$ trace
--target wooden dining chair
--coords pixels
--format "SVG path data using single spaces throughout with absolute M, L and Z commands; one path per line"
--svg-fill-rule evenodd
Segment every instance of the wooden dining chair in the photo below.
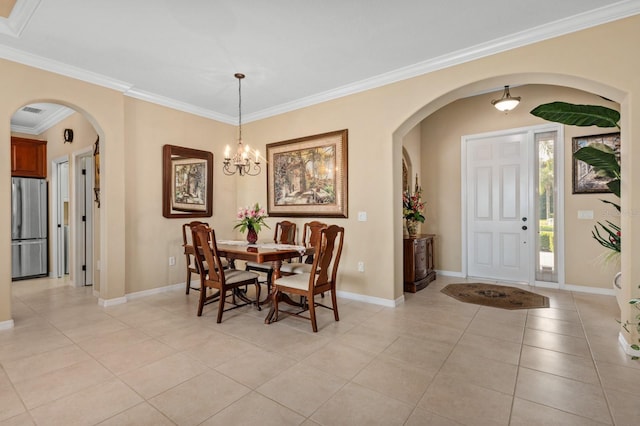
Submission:
M 282 221 L 275 224 L 273 241 L 277 244 L 296 244 L 296 234 L 297 226 L 295 223 L 288 221 Z M 260 263 L 256 262 L 247 262 L 245 268 L 246 271 L 255 271 L 262 272 L 267 274 L 266 278 L 261 282 L 267 285 L 267 295 L 270 294 L 273 274 L 274 270 L 271 262 Z
M 274 315 L 270 320 L 278 321 L 279 303 L 285 302 L 303 309 L 292 314 L 299 315 L 308 310 L 310 314 L 310 318 L 304 317 L 311 320 L 313 332 L 317 332 L 316 307 L 319 306 L 333 310 L 335 321 L 339 321 L 336 293 L 336 285 L 337 273 L 344 240 L 344 228 L 336 225 L 321 229 L 319 238 L 316 242 L 314 259 L 309 273 L 302 273 L 280 277 L 273 282 L 274 287 L 272 296 Z M 314 296 L 330 290 L 332 307 L 315 302 Z M 303 302 L 299 303 L 293 302 L 287 295 L 289 294 L 304 296 Z
M 183 247 L 185 256 L 187 273 L 186 280 L 186 286 L 185 293 L 189 295 L 190 289 L 201 290 L 197 287 L 191 287 L 191 275 L 196 274 L 201 275 L 194 254 L 194 248 L 192 236 L 192 228 L 198 225 L 210 226 L 208 223 L 199 221 L 193 221 L 182 225 Z M 205 261 L 203 264 L 205 275 L 207 272 L 207 265 Z
M 219 301 L 217 316 L 217 323 L 221 323 L 223 312 L 250 304 L 255 304 L 258 310 L 261 310 L 258 304 L 260 293 L 260 286 L 257 273 L 233 269 L 225 269 L 218 253 L 214 230 L 204 225 L 198 225 L 193 228 L 194 255 L 198 264 L 199 270 L 203 270 L 205 261 L 208 265 L 208 273 L 201 275 L 201 288 L 197 315 L 201 316 L 205 304 Z M 251 284 L 255 285 L 256 291 L 256 299 L 251 301 L 241 289 Z M 233 307 L 224 310 L 226 298 L 232 296 Z M 208 297 L 207 288 L 218 290 Z M 245 302 L 241 304 L 236 303 L 236 297 Z
M 302 244 L 306 246 L 315 246 L 320 237 L 320 231 L 328 226 L 325 222 L 313 221 L 304 224 L 303 229 L 303 233 Z M 304 257 L 301 257 L 298 262 L 285 263 L 281 266 L 280 271 L 283 275 L 288 275 L 298 273 L 309 273 L 311 269 L 311 265 L 315 256 L 311 254 Z

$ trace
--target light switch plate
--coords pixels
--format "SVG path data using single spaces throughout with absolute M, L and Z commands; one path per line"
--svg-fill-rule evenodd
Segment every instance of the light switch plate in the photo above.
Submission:
M 358 221 L 367 221 L 367 212 L 358 212 Z
M 578 213 L 578 219 L 592 219 L 594 218 L 594 214 L 593 210 L 579 210 Z

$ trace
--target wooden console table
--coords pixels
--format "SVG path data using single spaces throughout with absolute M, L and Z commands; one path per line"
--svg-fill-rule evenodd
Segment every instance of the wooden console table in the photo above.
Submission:
M 434 264 L 434 234 L 420 234 L 415 237 L 405 237 L 403 243 L 404 267 L 404 291 L 410 292 L 414 293 L 424 288 L 436 278 L 436 274 Z

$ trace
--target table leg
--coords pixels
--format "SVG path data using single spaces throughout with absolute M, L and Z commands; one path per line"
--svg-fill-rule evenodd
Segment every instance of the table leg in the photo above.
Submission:
M 278 320 L 277 312 L 275 310 L 275 303 L 272 303 L 269 311 L 264 321 L 267 325 Z M 274 282 L 281 276 L 280 269 L 282 264 L 282 260 L 277 260 L 272 262 L 274 270 L 272 276 L 272 281 Z M 275 296 L 275 285 L 272 283 L 269 296 L 265 300 L 266 303 L 268 300 L 272 300 Z

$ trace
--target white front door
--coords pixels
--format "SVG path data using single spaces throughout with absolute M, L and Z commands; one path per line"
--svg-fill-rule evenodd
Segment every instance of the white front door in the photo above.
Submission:
M 528 243 L 532 228 L 530 224 L 534 217 L 530 214 L 529 199 L 528 132 L 486 136 L 470 136 L 465 139 L 466 161 L 467 215 L 467 276 L 518 282 L 529 282 L 530 251 Z

